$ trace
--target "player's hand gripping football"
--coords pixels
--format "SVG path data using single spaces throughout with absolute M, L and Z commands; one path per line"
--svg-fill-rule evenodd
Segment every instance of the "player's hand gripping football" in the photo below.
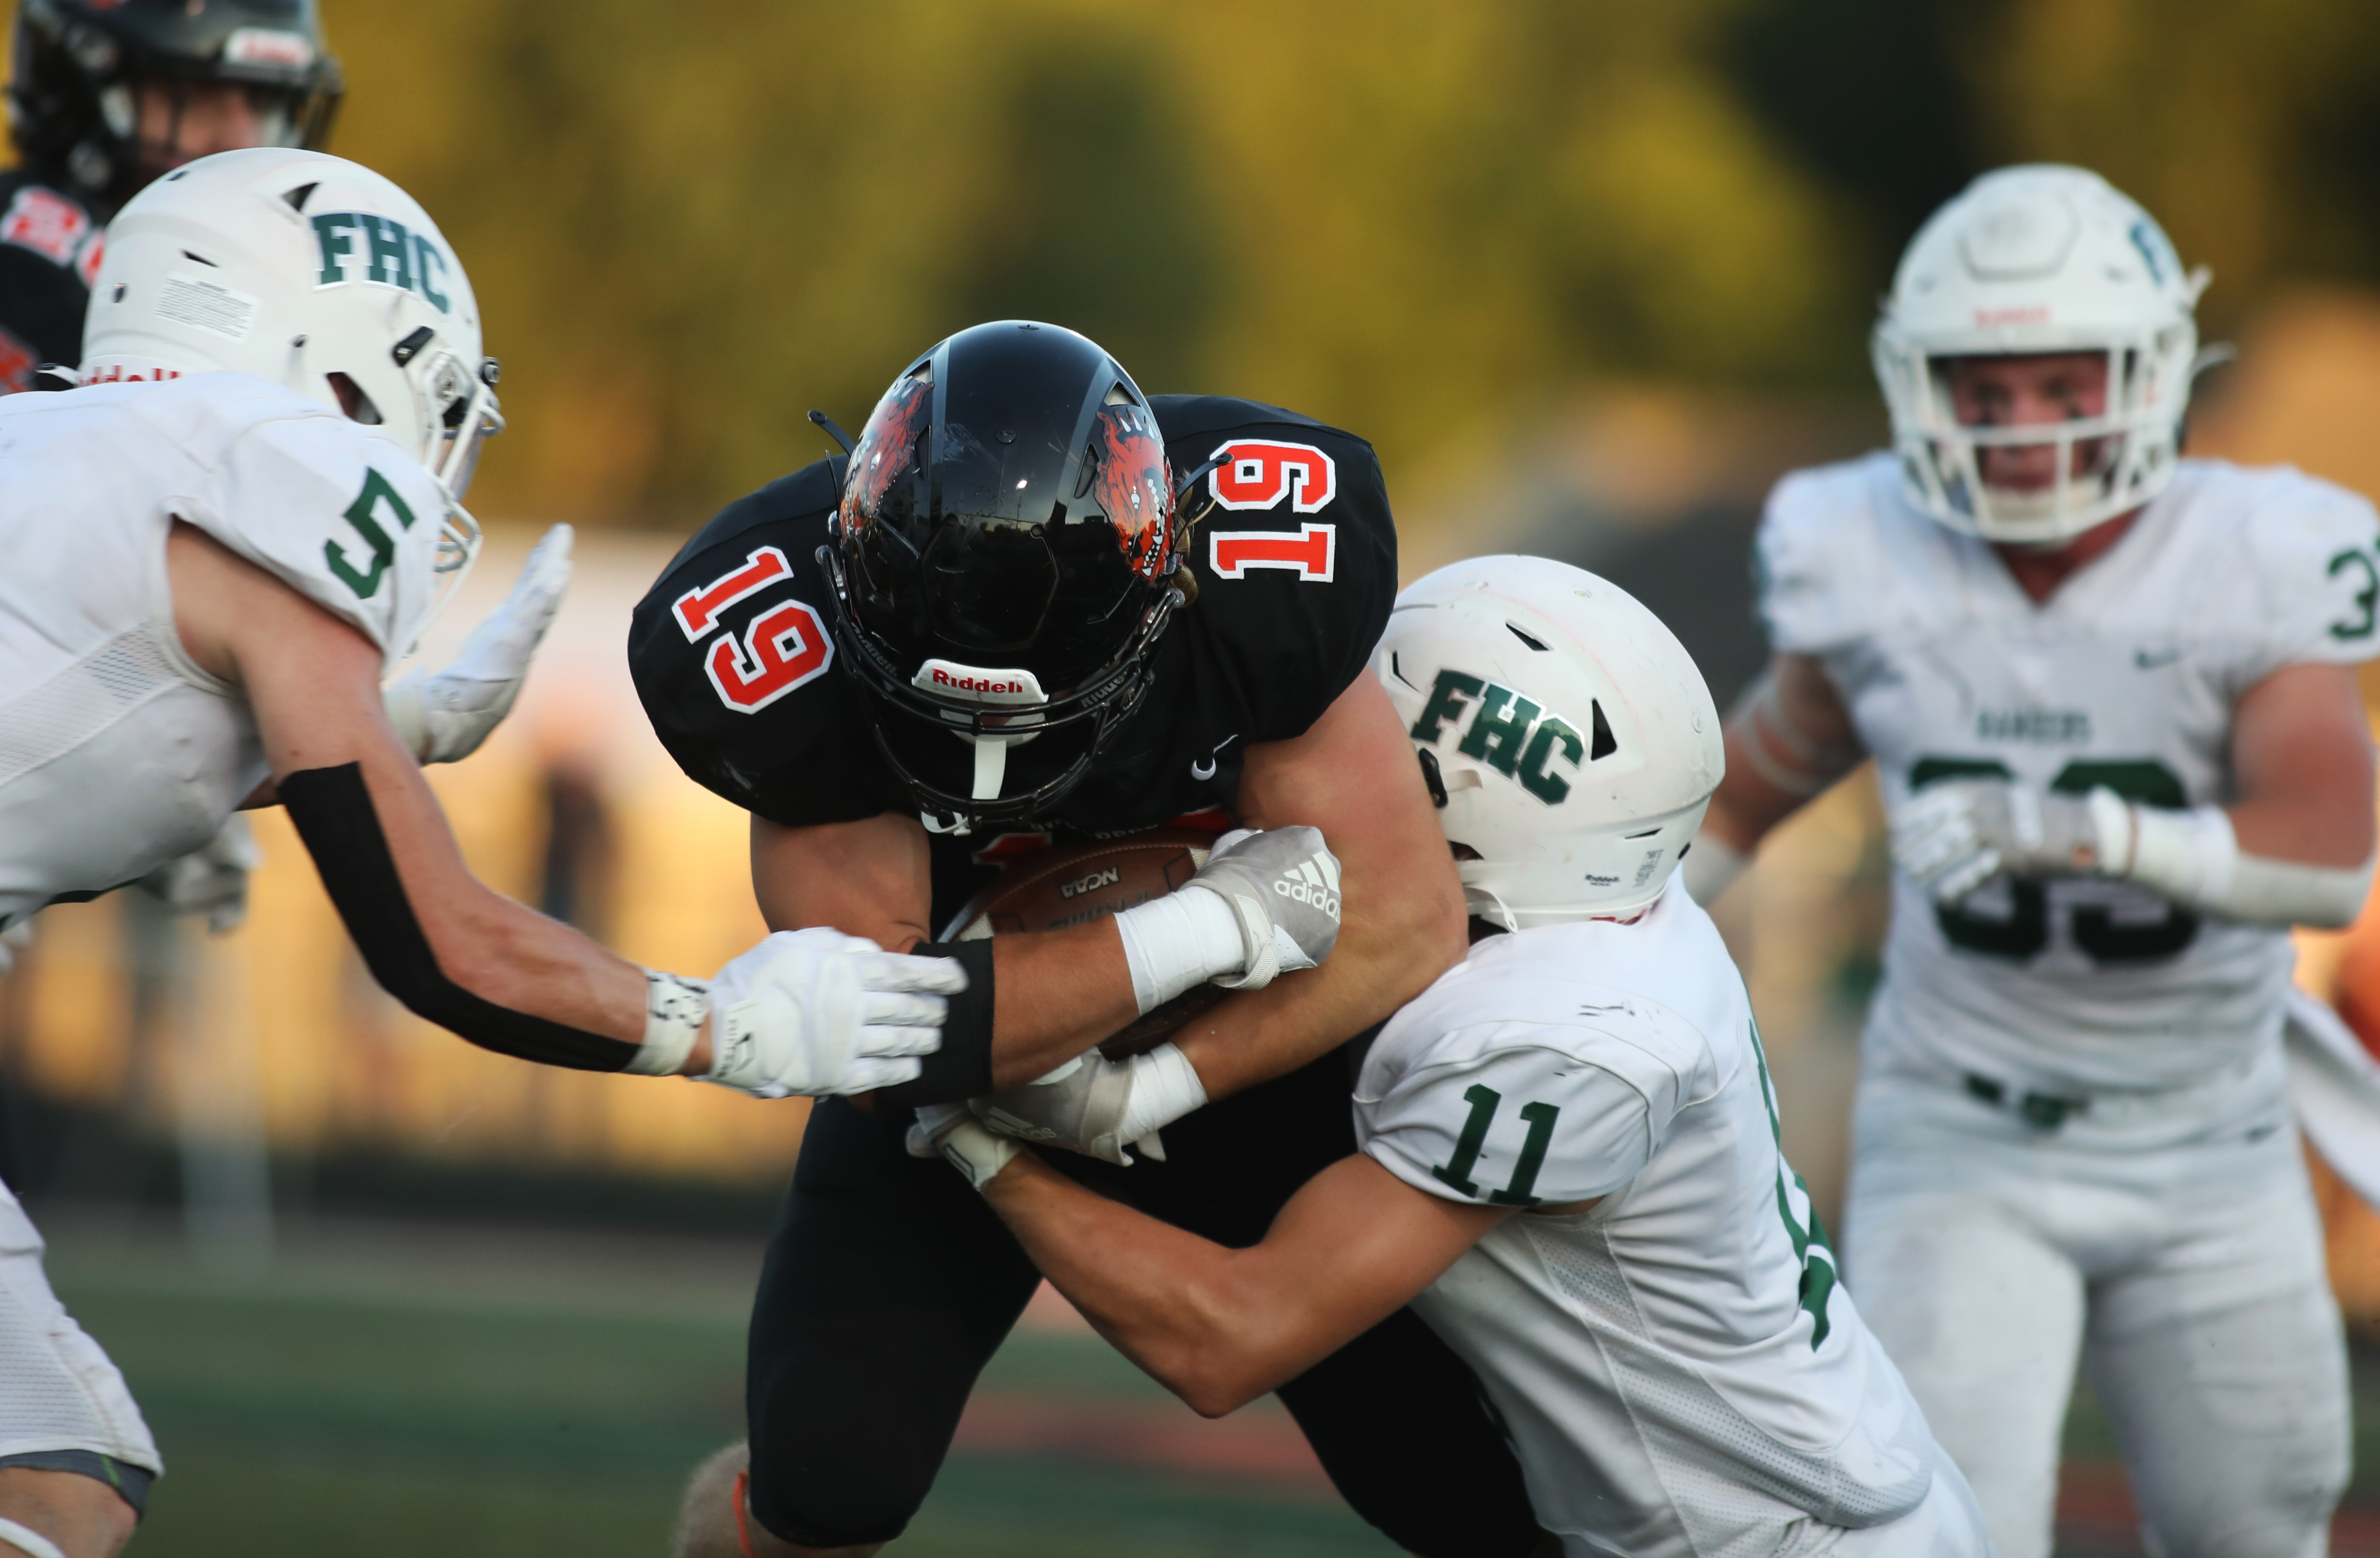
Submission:
M 424 763 L 456 761 L 475 751 L 512 709 L 535 651 L 557 612 L 571 576 L 572 527 L 557 523 L 531 551 L 505 600 L 477 626 L 454 661 L 436 672 L 417 671 L 385 690 L 384 703 L 391 724 L 418 760 Z
M 1218 838 L 1207 861 L 1184 888 L 1203 887 L 1223 897 L 1237 918 L 1246 957 L 1241 973 L 1215 978 L 1213 983 L 1234 990 L 1262 989 L 1279 974 L 1316 968 L 1332 950 L 1341 923 L 1340 868 L 1318 829 L 1301 825 L 1259 832 L 1237 829 Z
M 249 873 L 262 861 L 246 817 L 236 813 L 227 819 L 214 838 L 200 849 L 160 867 L 137 881 L 136 885 L 178 915 L 206 915 L 211 931 L 221 935 L 238 926 L 246 917 Z
M 713 1060 L 702 1079 L 762 1098 L 859 1093 L 912 1080 L 920 1074 L 920 1057 L 939 1049 L 948 996 L 966 988 L 965 971 L 952 959 L 886 954 L 870 941 L 821 928 L 773 933 L 722 968 L 712 984 Z
M 1038 1145 L 1062 1148 L 1127 1167 L 1135 1161 L 1126 1147 L 1136 1147 L 1157 1161 L 1166 1161 L 1160 1129 L 1206 1103 L 1207 1095 L 1194 1067 L 1177 1045 L 1167 1043 L 1124 1061 L 1111 1061 L 1094 1049 L 1027 1085 L 968 1101 L 972 1114 L 991 1130 Z
M 1957 903 L 1998 872 L 2029 879 L 2094 873 L 2103 868 L 2103 807 L 2095 797 L 2050 792 L 1998 778 L 1943 780 L 1919 790 L 1888 818 L 1894 861 L 1940 904 Z

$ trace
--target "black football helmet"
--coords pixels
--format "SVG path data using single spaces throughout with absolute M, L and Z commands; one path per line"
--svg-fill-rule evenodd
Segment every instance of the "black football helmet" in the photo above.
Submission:
M 981 324 L 942 341 L 906 368 L 880 399 L 848 458 L 832 544 L 819 554 L 830 577 L 838 654 L 869 708 L 879 749 L 939 832 L 1027 822 L 1074 788 L 1147 695 L 1154 674 L 1153 648 L 1188 590 L 1174 482 L 1148 399 L 1112 357 L 1081 335 L 1050 324 L 1011 321 Z
M 160 170 L 141 164 L 136 82 L 225 82 L 248 87 L 268 144 L 322 149 L 345 88 L 338 64 L 327 52 L 314 0 L 18 0 L 6 101 L 11 131 L 27 167 L 104 212 L 112 212 Z

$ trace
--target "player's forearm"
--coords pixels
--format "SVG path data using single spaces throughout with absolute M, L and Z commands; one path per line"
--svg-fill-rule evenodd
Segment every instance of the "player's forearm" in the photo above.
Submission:
M 1301 1067 L 1391 1015 L 1462 959 L 1468 946 L 1460 894 L 1437 892 L 1426 874 L 1410 893 L 1398 893 L 1378 870 L 1358 874 L 1344 864 L 1343 925 L 1332 955 L 1317 969 L 1283 976 L 1269 987 L 1228 1000 L 1175 1038 L 1211 1098 L 1220 1097 Z
M 987 1187 L 986 1196 L 1043 1272 L 1119 1351 L 1206 1417 L 1222 1416 L 1302 1371 L 1328 1351 L 1307 1357 L 1287 1349 L 1284 1305 L 1295 1305 L 1295 1296 L 1251 1293 L 1241 1271 L 1246 1254 L 1207 1241 L 1087 1191 L 1025 1152 Z
M 1063 931 L 994 938 L 994 1025 L 991 1053 L 994 1089 L 1016 1087 L 1042 1076 L 1130 1025 L 1139 1014 L 1123 946 L 1112 922 L 1105 920 Z

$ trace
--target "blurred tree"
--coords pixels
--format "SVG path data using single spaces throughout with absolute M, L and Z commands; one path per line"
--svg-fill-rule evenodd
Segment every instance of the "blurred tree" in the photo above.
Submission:
M 1856 383 L 1871 304 L 1915 224 L 1975 171 L 2001 161 L 2046 157 L 2097 165 L 2164 217 L 2185 254 L 2217 268 L 2208 323 L 2218 331 L 2287 278 L 2380 276 L 2380 6 L 2356 0 L 1682 0 L 1651 6 L 1609 0 L 1214 0 L 1194 6 L 1123 6 L 1111 0 L 884 0 L 867 7 L 772 0 L 419 0 L 402 7 L 323 0 L 353 89 L 336 144 L 412 188 L 447 229 L 481 291 L 514 428 L 490 459 L 480 499 L 494 514 L 686 525 L 821 447 L 802 414 L 816 404 L 855 426 L 893 371 L 938 335 L 981 317 L 1032 313 L 1081 328 L 1114 347 L 1150 390 L 1228 390 L 1289 404 L 1373 438 L 1394 472 L 1526 416 L 1531 402 L 1597 375 L 1695 382 Z
M 1519 396 L 1601 369 L 1732 376 L 1795 371 L 1836 289 L 1813 188 L 1776 155 L 1700 56 L 1721 5 L 1448 7 L 1420 0 L 1128 9 L 1093 0 L 1026 0 L 1002 6 L 892 0 L 859 13 L 810 1 L 690 0 L 666 7 L 601 0 L 558 7 L 427 0 L 401 11 L 331 0 L 327 20 L 353 82 L 339 147 L 414 188 L 447 228 L 480 288 L 515 427 L 483 478 L 490 508 L 684 523 L 816 451 L 802 411 L 818 403 L 852 426 L 909 353 L 975 318 L 1026 312 L 1077 326 L 1112 347 L 1150 389 L 1224 389 L 1278 399 L 1373 436 L 1394 467 L 1463 428 L 1504 417 Z
M 2093 167 L 2150 207 L 2189 261 L 2212 264 L 2217 278 L 2201 316 L 2216 333 L 2230 331 L 2262 298 L 2293 279 L 2380 280 L 2380 8 L 2363 0 L 2267 0 L 2252 7 L 2212 0 L 1748 0 L 1728 32 L 1728 75 L 1795 157 L 1865 214 L 1862 261 L 1872 291 L 1888 285 L 1893 259 L 1928 213 L 1976 173 L 2010 161 L 2063 161 Z

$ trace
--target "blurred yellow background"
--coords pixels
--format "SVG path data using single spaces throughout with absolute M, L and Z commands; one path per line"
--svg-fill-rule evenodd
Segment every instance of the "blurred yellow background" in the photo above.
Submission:
M 566 518 L 584 530 L 575 592 L 515 718 L 477 758 L 433 775 L 477 870 L 646 963 L 706 973 L 756 938 L 740 816 L 681 778 L 650 737 L 620 663 L 628 607 L 683 538 L 720 505 L 820 453 L 810 406 L 856 427 L 889 375 L 942 333 L 986 316 L 1033 314 L 1080 327 L 1117 351 L 1150 391 L 1220 390 L 1282 402 L 1374 439 L 1400 505 L 1407 573 L 1487 548 L 1534 548 L 1605 567 L 1677 621 L 1725 702 L 1756 657 L 1743 547 L 1761 492 L 1787 466 L 1856 452 L 1881 434 L 1864 335 L 1900 248 L 1923 215 L 1983 166 L 2040 157 L 2093 164 L 2161 214 L 2185 257 L 2215 265 L 2206 333 L 2242 340 L 2243 361 L 2212 384 L 2192 448 L 2380 484 L 2380 8 L 2307 0 L 2233 7 L 2204 0 L 1724 0 L 1129 6 L 1088 0 L 652 3 L 324 0 L 325 25 L 351 87 L 333 146 L 407 185 L 444 226 L 478 286 L 511 421 L 471 495 L 496 540 L 425 655 L 434 661 L 495 598 L 541 525 Z M 362 1144 L 407 1155 L 767 1186 L 789 1164 L 803 1112 L 678 1083 L 553 1073 L 481 1053 L 398 1011 L 364 975 L 285 824 L 268 813 L 251 922 L 219 943 L 115 900 L 47 912 L 22 972 L 0 985 L 0 1057 L 15 1088 L 163 1135 L 254 1135 L 295 1158 Z M 1723 916 L 1775 1035 L 1795 1156 L 1829 1202 L 1883 879 L 1866 788 L 1855 781 L 1782 835 Z

